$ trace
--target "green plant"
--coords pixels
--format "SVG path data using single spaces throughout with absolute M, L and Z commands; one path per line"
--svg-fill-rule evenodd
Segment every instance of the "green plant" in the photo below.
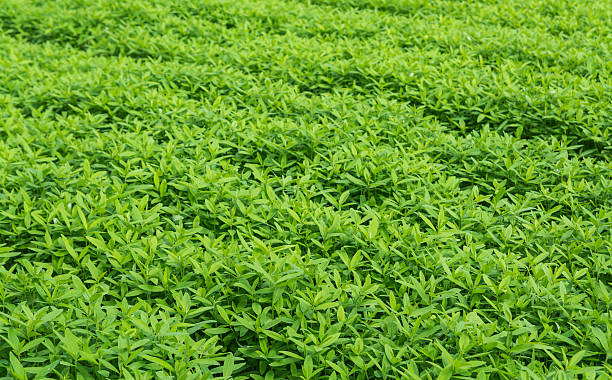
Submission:
M 5 378 L 246 379 L 357 379 L 609 377 L 612 372 L 611 146 L 612 88 L 612 8 L 608 1 L 530 0 L 526 1 L 316 0 L 291 2 L 278 0 L 50 1 L 0 0 L 0 369 Z

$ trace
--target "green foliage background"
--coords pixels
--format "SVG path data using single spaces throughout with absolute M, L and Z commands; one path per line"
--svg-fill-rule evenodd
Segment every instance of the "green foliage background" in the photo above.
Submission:
M 328 0 L 294 1 L 270 0 L 102 0 L 56 1 L 0 0 L 0 373 L 8 378 L 243 379 L 286 379 L 553 378 L 608 378 L 612 372 L 611 146 L 612 94 L 612 5 L 611 1 L 529 0 L 522 1 Z

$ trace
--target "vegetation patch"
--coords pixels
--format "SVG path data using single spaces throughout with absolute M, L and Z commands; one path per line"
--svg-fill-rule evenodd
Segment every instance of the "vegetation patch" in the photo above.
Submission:
M 299 1 L 273 0 L 89 0 L 69 1 L 0 0 L 0 377 L 19 379 L 425 379 L 611 378 L 612 370 L 612 134 L 612 6 L 610 1 L 530 0 L 521 1 L 325 0 Z

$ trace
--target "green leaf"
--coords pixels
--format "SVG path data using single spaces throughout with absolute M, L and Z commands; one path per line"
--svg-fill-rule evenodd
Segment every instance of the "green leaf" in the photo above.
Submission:
M 140 356 L 144 359 L 156 364 L 169 371 L 172 372 L 174 371 L 174 368 L 166 361 L 160 358 L 156 357 L 147 354 L 143 354 Z
M 71 331 L 70 329 L 66 329 L 63 336 L 60 335 L 60 341 L 61 339 L 63 349 L 75 360 L 79 359 L 82 342 L 80 338 L 76 337 Z
M 581 350 L 572 356 L 568 363 L 568 367 L 576 367 L 581 360 L 582 360 L 586 353 L 586 350 Z
M 374 240 L 377 234 L 379 225 L 379 222 L 377 217 L 372 217 L 368 227 L 368 237 L 370 241 Z
M 313 375 L 313 364 L 312 359 L 310 356 L 306 356 L 302 369 L 303 374 L 305 379 L 311 379 Z
M 234 366 L 234 357 L 230 352 L 226 357 L 224 361 L 223 368 L 223 377 L 226 378 L 230 378 L 235 369 Z
M 11 372 L 15 378 L 19 379 L 20 380 L 27 380 L 27 376 L 26 371 L 20 362 L 11 351 L 9 354 L 11 366 Z

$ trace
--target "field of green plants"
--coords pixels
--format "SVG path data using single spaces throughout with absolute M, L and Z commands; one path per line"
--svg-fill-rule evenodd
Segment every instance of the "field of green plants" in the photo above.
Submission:
M 0 379 L 358 379 L 610 379 L 612 375 L 612 1 L 608 0 L 434 0 L 0 0 Z

